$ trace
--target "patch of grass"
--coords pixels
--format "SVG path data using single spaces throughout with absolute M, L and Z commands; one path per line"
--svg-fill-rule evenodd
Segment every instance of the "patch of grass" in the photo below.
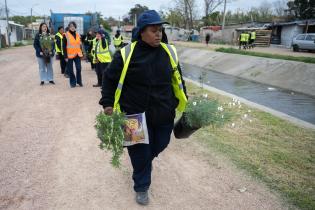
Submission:
M 209 152 L 217 152 L 226 156 L 237 166 L 265 183 L 272 189 L 280 192 L 284 199 L 301 209 L 315 209 L 315 131 L 296 126 L 291 123 L 276 117 L 268 113 L 257 110 L 242 104 L 240 108 L 238 105 L 232 106 L 231 110 L 233 115 L 231 122 L 221 128 L 217 128 L 207 127 L 196 132 L 194 137 L 209 149 Z M 197 95 L 206 93 L 212 98 L 218 99 L 220 103 L 226 106 L 230 103 L 233 103 L 230 98 L 209 92 L 191 84 L 187 83 L 188 92 Z
M 307 63 L 315 63 L 315 58 L 309 57 L 298 57 L 294 56 L 282 55 L 267 53 L 258 52 L 242 50 L 237 49 L 233 48 L 224 48 L 223 47 L 215 49 L 215 51 L 219 52 L 237 54 L 246 55 L 260 57 L 276 59 L 280 59 L 285 60 L 302 62 Z

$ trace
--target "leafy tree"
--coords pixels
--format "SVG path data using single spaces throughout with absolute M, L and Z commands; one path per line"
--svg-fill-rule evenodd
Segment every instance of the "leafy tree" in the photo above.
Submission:
M 32 21 L 31 20 L 31 16 L 13 16 L 8 18 L 10 19 L 8 20 L 14 21 L 16 23 L 26 26 L 32 22 L 34 22 L 37 19 L 41 19 L 44 17 L 36 16 L 32 16 Z
M 128 14 L 129 14 L 129 22 L 135 23 L 134 22 L 136 16 L 138 18 L 140 14 L 144 12 L 145 11 L 149 10 L 150 9 L 146 6 L 143 6 L 139 4 L 137 4 L 132 8 L 131 8 Z
M 289 1 L 288 4 L 289 10 L 294 12 L 296 18 L 301 19 L 310 19 L 315 18 L 315 0 L 295 0 L 293 1 Z

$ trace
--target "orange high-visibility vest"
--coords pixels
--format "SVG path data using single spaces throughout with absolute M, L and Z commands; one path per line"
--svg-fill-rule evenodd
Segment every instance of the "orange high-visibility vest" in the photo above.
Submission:
M 65 37 L 66 35 L 67 43 L 67 48 L 66 46 L 67 51 L 67 55 L 69 59 L 73 59 L 74 58 L 78 55 L 79 57 L 83 57 L 83 55 L 81 49 L 81 43 L 80 36 L 76 31 L 76 38 L 74 38 L 72 34 L 69 33 L 71 32 L 66 32 Z

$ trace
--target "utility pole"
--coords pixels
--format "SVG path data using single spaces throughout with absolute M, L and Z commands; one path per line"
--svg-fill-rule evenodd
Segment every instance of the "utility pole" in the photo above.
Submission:
M 32 15 L 33 8 L 31 8 L 31 26 L 32 34 L 32 38 L 34 38 L 33 24 Z
M 9 21 L 8 14 L 7 1 L 5 0 L 5 7 L 6 15 L 7 27 L 7 31 L 8 43 L 10 47 L 11 45 L 10 36 L 11 32 L 9 32 Z
M 224 11 L 222 25 L 222 32 L 224 30 L 225 24 L 226 8 L 226 2 L 227 4 L 226 0 L 224 0 Z

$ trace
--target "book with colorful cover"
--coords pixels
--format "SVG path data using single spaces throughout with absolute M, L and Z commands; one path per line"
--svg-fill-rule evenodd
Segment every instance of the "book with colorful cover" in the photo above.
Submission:
M 145 113 L 138 113 L 140 114 L 126 115 L 126 120 L 124 128 L 124 135 L 125 137 L 124 146 L 129 146 L 142 143 L 143 144 L 149 144 L 149 139 L 147 125 L 146 120 Z

